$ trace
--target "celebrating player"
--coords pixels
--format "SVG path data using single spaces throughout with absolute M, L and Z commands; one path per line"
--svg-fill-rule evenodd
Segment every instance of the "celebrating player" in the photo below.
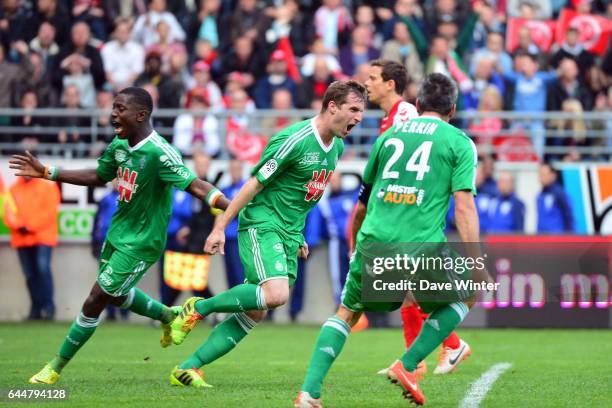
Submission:
M 343 149 L 343 140 L 362 119 L 366 98 L 364 86 L 355 81 L 338 81 L 331 84 L 324 95 L 321 112 L 313 118 L 292 125 L 275 135 L 268 143 L 261 159 L 252 171 L 252 176 L 240 190 L 207 239 L 205 250 L 210 253 L 224 253 L 224 229 L 240 211 L 238 237 L 240 257 L 245 270 L 246 282 L 209 299 L 191 298 L 186 301 L 179 316 L 172 324 L 172 340 L 179 345 L 200 319 L 213 312 L 234 313 L 216 327 L 205 343 L 171 373 L 171 384 L 200 387 L 206 386 L 200 367 L 211 363 L 233 349 L 265 315 L 267 310 L 283 305 L 288 299 L 290 286 L 295 282 L 297 270 L 297 255 L 305 259 L 309 252 L 302 233 L 308 212 L 317 204 L 330 180 Z
M 162 322 L 163 332 L 160 343 L 164 348 L 171 344 L 169 323 L 173 320 L 178 312 L 149 297 L 146 293 L 135 287 L 145 273 L 160 257 L 165 245 L 166 235 L 172 204 L 172 186 L 180 188 L 209 203 L 211 207 L 226 209 L 229 202 L 213 185 L 199 179 L 185 167 L 177 150 L 151 128 L 150 119 L 153 107 L 152 99 L 148 92 L 140 88 L 130 87 L 120 91 L 114 101 L 110 120 L 116 136 L 98 161 L 98 168 L 89 170 L 66 170 L 51 166 L 45 166 L 31 154 L 13 156 L 9 167 L 18 170 L 17 176 L 39 177 L 61 182 L 87 186 L 103 186 L 114 178 L 118 180 L 119 203 L 117 211 L 114 215 L 101 253 L 98 276 L 78 316 L 70 328 L 56 357 L 30 378 L 29 383 L 53 384 L 58 381 L 61 371 L 93 334 L 100 321 L 100 314 L 109 303 Z
M 349 273 L 338 310 L 321 328 L 302 387 L 295 401 L 295 407 L 321 407 L 321 385 L 329 369 L 342 350 L 352 326 L 364 310 L 395 310 L 401 304 L 367 303 L 362 300 L 362 270 L 372 244 L 381 243 L 386 247 L 399 243 L 445 242 L 444 223 L 451 193 L 455 198 L 457 226 L 463 242 L 479 242 L 478 217 L 474 202 L 474 175 L 477 161 L 475 145 L 465 134 L 447 123 L 455 112 L 458 91 L 452 80 L 442 74 L 431 74 L 423 82 L 418 93 L 417 106 L 420 116 L 407 123 L 398 124 L 377 139 L 364 172 L 364 188 L 361 193 L 367 205 L 367 213 L 362 226 L 359 230 L 355 252 L 351 260 Z M 471 297 L 452 291 L 452 301 L 432 303 L 421 302 L 421 306 L 430 314 L 419 335 L 402 357 L 389 368 L 388 378 L 402 387 L 404 396 L 421 405 L 426 401 L 420 389 L 416 372 L 418 364 L 438 346 L 466 316 Z M 386 199 L 388 192 L 399 188 L 413 195 L 405 200 Z M 447 275 L 441 271 L 417 271 L 421 274 L 439 272 L 435 278 L 444 279 Z M 412 293 L 416 301 L 422 298 L 422 293 L 418 289 Z

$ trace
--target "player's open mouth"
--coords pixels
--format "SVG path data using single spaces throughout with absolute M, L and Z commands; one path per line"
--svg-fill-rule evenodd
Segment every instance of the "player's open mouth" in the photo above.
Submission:
M 349 134 L 351 132 L 352 128 L 353 128 L 357 125 L 355 124 L 348 124 L 346 130 L 346 134 Z
M 111 125 L 114 129 L 115 134 L 119 135 L 120 134 L 122 133 L 123 129 L 122 125 L 118 122 L 113 120 L 111 121 Z

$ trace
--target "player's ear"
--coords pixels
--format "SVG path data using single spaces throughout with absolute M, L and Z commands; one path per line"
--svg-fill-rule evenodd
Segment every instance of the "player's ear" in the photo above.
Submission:
M 145 110 L 140 110 L 137 114 L 137 118 L 136 118 L 138 122 L 144 122 L 146 121 L 148 116 L 148 112 Z
M 422 114 L 421 108 L 420 106 L 420 102 L 417 97 L 415 102 L 415 106 L 417 111 L 419 115 Z
M 451 109 L 448 114 L 448 118 L 450 119 L 455 115 L 456 111 L 456 104 L 453 104 L 451 108 Z

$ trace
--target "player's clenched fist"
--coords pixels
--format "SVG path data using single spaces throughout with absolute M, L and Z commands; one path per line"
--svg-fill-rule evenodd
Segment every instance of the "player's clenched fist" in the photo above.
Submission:
M 205 253 L 213 255 L 219 253 L 224 256 L 225 234 L 223 230 L 213 229 L 213 230 L 208 237 L 205 244 L 204 249 Z

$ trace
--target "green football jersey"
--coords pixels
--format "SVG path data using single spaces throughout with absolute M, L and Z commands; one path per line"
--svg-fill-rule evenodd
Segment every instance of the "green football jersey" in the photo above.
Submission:
M 367 214 L 359 233 L 358 243 L 393 242 L 446 242 L 444 233 L 445 219 L 449 206 L 449 200 L 453 192 L 469 189 L 475 195 L 475 171 L 477 164 L 477 155 L 475 145 L 465 133 L 442 120 L 432 117 L 419 117 L 392 127 L 376 140 L 364 173 L 364 183 L 373 185 L 367 208 Z
M 303 243 L 302 233 L 308 212 L 317 204 L 330 180 L 344 148 L 343 140 L 335 136 L 330 146 L 325 146 L 314 124 L 314 118 L 289 126 L 270 139 L 258 164 L 253 168 L 252 173 L 264 187 L 241 212 L 239 218 L 239 230 L 245 230 L 249 228 L 269 229 L 278 232 L 282 237 Z
M 106 238 L 117 250 L 147 261 L 157 261 L 165 247 L 168 224 L 172 209 L 172 185 L 184 191 L 196 177 L 191 171 L 184 166 L 181 156 L 176 149 L 154 131 L 150 135 L 135 146 L 130 147 L 127 140 L 116 137 L 98 160 L 97 175 L 103 180 L 108 182 L 117 177 L 118 199 L 118 208 L 112 219 Z

